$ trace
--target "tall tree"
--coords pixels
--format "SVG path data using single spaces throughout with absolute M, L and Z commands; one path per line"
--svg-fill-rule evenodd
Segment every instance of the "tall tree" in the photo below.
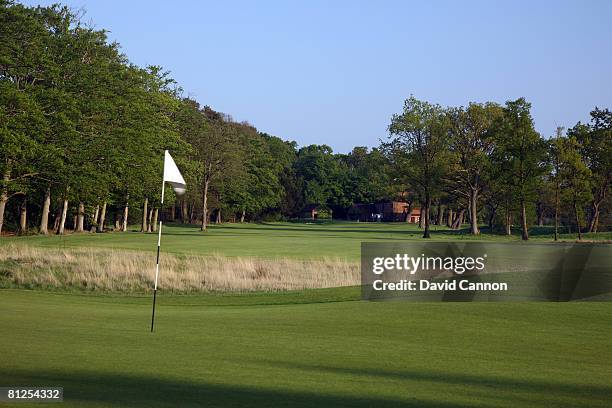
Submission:
M 587 125 L 579 123 L 568 131 L 568 135 L 575 138 L 580 145 L 580 152 L 591 173 L 592 197 L 588 232 L 597 232 L 602 203 L 604 202 L 612 184 L 612 112 L 608 109 L 603 109 L 595 108 L 591 113 L 591 122 Z
M 560 166 L 561 194 L 561 200 L 568 204 L 570 211 L 574 214 L 579 240 L 582 240 L 582 230 L 583 208 L 592 198 L 591 187 L 590 183 L 592 178 L 591 172 L 582 158 L 579 151 L 581 147 L 578 141 L 572 136 L 568 136 L 570 137 L 557 139 L 554 143 L 558 150 Z
M 240 170 L 226 176 L 228 187 L 226 200 L 232 209 L 239 213 L 240 220 L 244 221 L 247 212 L 252 216 L 257 216 L 267 209 L 277 208 L 282 197 L 282 188 L 279 178 L 280 170 L 271 153 L 266 139 L 257 132 L 255 128 L 247 124 L 240 124 L 238 127 L 240 143 L 244 146 L 244 158 L 243 165 Z
M 449 128 L 448 117 L 442 107 L 411 97 L 405 101 L 402 113 L 393 115 L 389 128 L 390 136 L 395 149 L 406 154 L 409 168 L 405 172 L 421 198 L 425 221 L 423 238 L 430 238 L 430 210 L 433 198 L 439 195 L 441 191 L 442 181 L 447 171 L 449 138 L 448 133 Z
M 328 206 L 333 203 L 339 201 L 342 194 L 342 188 L 340 182 L 340 170 L 338 161 L 335 160 L 331 147 L 324 145 L 310 145 L 300 149 L 295 164 L 296 173 L 303 183 L 303 188 L 305 203 L 313 205 Z
M 297 143 L 285 141 L 277 137 L 263 133 L 261 134 L 267 145 L 274 162 L 274 167 L 280 186 L 280 192 L 279 211 L 282 216 L 291 217 L 296 216 L 304 205 L 304 201 L 303 192 L 300 187 L 298 177 L 296 173 L 295 164 L 297 157 Z
M 554 207 L 554 240 L 558 241 L 559 231 L 560 204 L 561 196 L 561 186 L 563 174 L 562 173 L 563 160 L 562 155 L 564 148 L 563 131 L 563 127 L 557 127 L 555 138 L 549 143 L 549 155 L 552 169 L 550 176 L 550 180 L 552 184 Z
M 49 29 L 55 27 L 52 17 L 67 14 L 67 9 L 63 8 L 59 12 L 57 7 L 46 8 L 42 7 L 32 8 L 10 2 L 2 1 L 0 5 L 0 144 L 2 148 L 0 152 L 0 233 L 4 223 L 4 215 L 7 202 L 13 196 L 27 194 L 31 179 L 38 174 L 37 162 L 45 144 L 45 135 L 48 130 L 48 124 L 44 112 L 35 96 L 35 88 L 41 84 L 50 81 L 57 67 L 53 62 L 53 45 Z
M 450 176 L 459 186 L 469 200 L 469 209 L 471 225 L 471 233 L 477 236 L 480 232 L 478 226 L 478 206 L 481 193 L 491 176 L 491 156 L 494 150 L 495 142 L 493 131 L 493 125 L 503 114 L 502 108 L 498 105 L 493 103 L 479 104 L 471 102 L 467 108 L 454 108 L 449 110 L 450 122 L 450 139 L 451 150 L 454 154 L 457 166 L 455 171 Z
M 193 160 L 197 163 L 196 178 L 200 181 L 202 214 L 201 231 L 207 231 L 208 219 L 209 191 L 212 183 L 219 179 L 223 175 L 227 175 L 242 165 L 242 159 L 244 155 L 244 150 L 239 142 L 238 128 L 221 114 L 207 107 L 201 108 L 197 102 L 189 99 L 183 99 L 178 115 L 181 135 L 193 148 Z
M 527 241 L 529 237 L 528 228 L 527 204 L 534 201 L 537 186 L 541 179 L 541 175 L 546 171 L 545 160 L 546 145 L 542 138 L 535 130 L 530 112 L 531 106 L 523 97 L 513 101 L 506 102 L 503 116 L 498 122 L 496 133 L 496 146 L 494 152 L 495 160 L 500 170 L 506 174 L 505 180 L 508 189 L 512 190 L 519 207 L 521 224 L 521 238 Z

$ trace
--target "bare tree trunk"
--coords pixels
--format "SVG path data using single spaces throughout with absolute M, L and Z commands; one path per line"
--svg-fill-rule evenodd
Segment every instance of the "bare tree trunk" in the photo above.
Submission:
M 51 199 L 50 198 L 50 188 L 47 188 L 45 192 L 45 196 L 42 209 L 41 220 L 39 228 L 39 233 L 41 234 L 48 235 L 48 223 L 50 203 Z
M 123 211 L 122 228 L 120 229 L 124 232 L 126 232 L 128 230 L 128 226 L 129 206 L 127 200 Z
M 463 223 L 464 218 L 465 214 L 465 209 L 462 208 L 457 214 L 456 212 L 455 218 L 453 221 L 451 228 L 455 230 L 461 229 L 460 228 Z
M 527 226 L 526 213 L 526 207 L 525 202 L 523 198 L 521 198 L 521 239 L 524 240 L 528 240 L 529 238 Z
M 152 232 L 152 221 L 154 209 L 152 207 L 149 211 L 148 218 L 148 223 L 147 230 L 148 232 Z
M 512 236 L 512 215 L 510 210 L 508 209 L 506 209 L 505 223 L 506 225 L 506 235 L 510 236 L 511 234 Z
M 158 208 L 155 208 L 153 212 L 152 228 L 152 232 L 157 232 L 158 228 L 157 223 L 158 225 L 158 220 L 159 212 Z M 174 207 L 173 208 L 174 210 Z
M 61 216 L 62 209 L 60 208 L 58 208 L 54 216 L 54 222 L 53 231 L 56 235 L 59 231 L 59 228 Z
M 474 235 L 479 235 L 480 231 L 478 227 L 477 207 L 478 197 L 479 192 L 477 188 L 470 188 L 470 211 L 471 233 Z
M 205 180 L 204 184 L 202 200 L 203 210 L 203 216 L 202 220 L 201 231 L 206 231 L 207 229 L 207 218 L 208 214 L 207 205 L 208 194 L 209 182 L 208 180 Z
M 221 224 L 222 220 L 221 215 L 221 208 L 219 208 L 217 212 L 216 219 L 216 224 Z
M 588 232 L 591 233 L 595 233 L 597 232 L 599 219 L 600 209 L 599 211 L 600 202 L 593 201 L 592 204 L 592 209 L 591 218 L 590 220 Z
M 437 210 L 436 225 L 442 225 L 443 222 L 444 206 L 440 203 L 439 202 Z
M 189 224 L 194 224 L 196 220 L 196 212 L 195 214 L 196 208 L 196 203 L 194 199 L 191 203 L 189 210 L 189 214 L 188 221 Z
M 244 208 L 241 213 L 240 222 L 241 223 L 243 223 L 245 219 L 246 212 Z
M 470 224 L 471 226 L 471 217 L 470 219 L 471 211 L 471 193 L 468 194 L 467 209 L 467 215 L 468 221 Z
M 596 233 L 598 228 L 599 219 L 600 213 L 600 205 L 605 199 L 611 183 L 609 177 L 603 184 L 599 186 L 598 190 L 594 197 L 592 201 L 592 209 L 590 217 L 589 226 L 588 232 Z
M 7 168 L 3 176 L 4 186 L 0 195 L 0 235 L 2 231 L 4 217 L 5 213 L 5 209 L 9 198 L 8 193 L 6 186 L 10 178 L 10 167 L 7 163 Z
M 143 211 L 141 229 L 140 233 L 141 232 L 147 232 L 148 228 L 147 225 L 148 209 L 148 198 L 145 197 L 143 207 Z
M 425 206 L 421 205 L 419 215 L 419 228 L 424 228 L 424 220 L 425 214 L 424 207 Z
M 543 203 L 539 202 L 537 204 L 537 222 L 539 227 L 543 227 L 544 225 L 544 207 Z
M 60 235 L 61 235 L 65 233 L 65 226 L 67 214 L 68 206 L 68 200 L 64 198 L 61 216 L 59 224 L 58 232 L 56 232 Z
M 100 206 L 98 205 L 96 205 L 92 221 L 90 223 L 92 227 L 91 228 L 91 232 L 95 232 L 95 230 L 97 226 L 100 210 Z
M 107 204 L 106 201 L 104 201 L 102 207 L 99 219 L 99 221 L 97 225 L 97 231 L 101 233 L 102 232 L 104 232 L 104 228 L 106 211 Z
M 85 211 L 83 202 L 79 202 L 77 216 L 77 220 L 76 231 L 79 232 L 84 232 L 84 223 Z
M 182 223 L 190 223 L 191 221 L 188 210 L 188 207 L 186 199 L 184 199 L 186 198 L 182 199 L 180 204 L 181 210 L 181 217 Z
M 1 235 L 3 224 L 4 216 L 7 200 L 8 202 L 8 195 L 3 191 L 1 195 L 0 196 L 0 233 Z
M 431 199 L 428 192 L 426 192 L 425 214 L 425 228 L 423 236 L 423 238 L 430 238 L 430 217 L 431 203 Z
M 20 207 L 20 222 L 19 233 L 22 234 L 26 234 L 27 232 L 27 200 L 24 196 L 24 199 L 21 204 Z
M 492 233 L 494 228 L 494 224 L 495 218 L 497 211 L 497 207 L 494 207 L 489 201 L 488 206 L 490 210 L 489 213 L 488 221 L 489 233 Z
M 448 228 L 451 228 L 453 224 L 453 216 L 454 218 L 453 209 L 448 207 L 446 224 Z
M 575 219 L 577 224 L 578 240 L 582 241 L 582 235 L 581 230 L 580 219 L 578 211 L 578 207 L 576 201 L 574 201 L 573 204 L 575 216 Z

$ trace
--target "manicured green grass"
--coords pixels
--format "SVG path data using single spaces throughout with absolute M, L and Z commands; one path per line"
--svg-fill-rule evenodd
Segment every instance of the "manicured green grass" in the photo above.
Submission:
M 64 294 L 11 290 L 0 291 L 0 385 L 64 386 L 65 407 L 327 407 L 332 406 L 373 407 L 609 407 L 612 400 L 612 350 L 610 346 L 612 303 L 432 303 L 347 301 L 359 295 L 355 288 L 280 294 L 193 296 L 160 296 L 156 332 L 149 334 L 150 298 Z M 299 299 L 311 302 L 298 304 Z
M 612 350 L 610 346 L 612 303 L 582 302 L 561 303 L 485 302 L 463 303 L 372 302 L 359 301 L 360 290 L 354 287 L 275 293 L 226 294 L 218 293 L 176 296 L 160 291 L 156 333 L 149 333 L 151 297 L 142 295 L 130 296 L 14 290 L 0 290 L 0 386 L 64 386 L 65 407 L 330 407 L 608 407 L 612 398 Z M 339 223 L 319 224 L 274 223 L 213 226 L 207 234 L 192 226 L 164 226 L 163 251 L 181 254 L 308 258 L 333 257 L 358 261 L 361 241 L 377 242 L 420 239 L 421 231 L 412 225 Z M 41 237 L 2 237 L 0 244 L 22 243 L 47 247 L 96 247 L 155 251 L 157 235 L 132 232 Z M 473 239 L 469 234 L 444 230 L 434 231 L 434 240 Z M 484 234 L 478 240 L 519 242 L 519 238 Z M 533 241 L 550 240 L 550 230 L 536 232 Z M 610 240 L 610 232 L 597 237 Z
M 421 239 L 422 231 L 415 225 L 400 223 L 360 223 L 335 222 L 318 224 L 289 223 L 233 224 L 213 225 L 207 233 L 200 232 L 198 226 L 188 225 L 178 225 L 164 226 L 163 235 L 163 251 L 175 253 L 218 254 L 229 256 L 254 256 L 270 258 L 286 257 L 304 259 L 330 257 L 358 261 L 361 241 L 379 242 Z M 4 238 L 0 239 L 0 245 L 11 243 L 24 243 L 49 247 L 75 247 L 79 246 L 128 249 L 154 251 L 157 244 L 157 234 L 144 234 L 136 232 L 127 233 L 83 234 L 69 234 L 61 237 L 55 236 L 32 236 Z M 485 233 L 475 238 L 465 231 L 453 231 L 444 227 L 432 226 L 432 240 L 479 240 L 503 242 L 509 241 L 520 242 L 520 238 L 517 234 L 510 237 Z M 550 228 L 542 228 L 533 230 L 532 241 L 552 240 L 552 232 Z M 600 233 L 596 235 L 585 234 L 585 239 L 612 239 L 612 233 Z M 575 240 L 575 235 L 562 235 L 564 240 Z

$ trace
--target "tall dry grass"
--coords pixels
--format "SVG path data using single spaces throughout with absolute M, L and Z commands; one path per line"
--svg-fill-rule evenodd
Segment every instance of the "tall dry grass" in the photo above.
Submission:
M 159 288 L 185 293 L 203 291 L 273 291 L 360 285 L 359 264 L 335 259 L 328 259 L 303 261 L 283 258 L 273 260 L 216 256 L 193 256 L 161 254 Z M 9 245 L 0 247 L 0 287 L 53 288 L 129 292 L 142 292 L 151 290 L 155 269 L 155 256 L 149 253 L 115 250 L 80 248 L 66 249 L 40 248 L 23 245 Z

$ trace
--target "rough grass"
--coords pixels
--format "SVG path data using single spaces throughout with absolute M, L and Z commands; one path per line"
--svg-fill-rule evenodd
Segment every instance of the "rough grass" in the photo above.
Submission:
M 358 285 L 360 281 L 359 264 L 344 260 L 332 259 L 298 260 L 285 258 L 271 259 L 236 257 L 161 254 L 160 263 L 160 288 L 183 293 L 206 291 L 271 291 L 334 287 Z M 127 292 L 144 292 L 151 289 L 155 271 L 155 257 L 150 253 L 120 250 L 87 248 L 44 248 L 13 244 L 0 247 L 0 287 L 68 289 Z

